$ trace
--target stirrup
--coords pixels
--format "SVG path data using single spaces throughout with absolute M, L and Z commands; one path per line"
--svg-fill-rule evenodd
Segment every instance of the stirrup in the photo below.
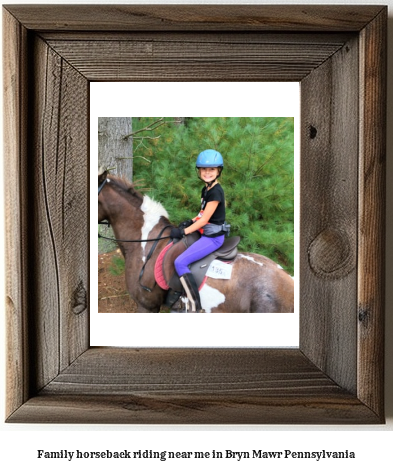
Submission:
M 181 296 L 176 302 L 170 309 L 170 312 L 173 313 L 185 313 L 189 312 L 187 310 L 188 299 L 182 294 Z
M 176 291 L 170 288 L 168 291 L 164 304 L 164 306 L 169 307 L 167 308 L 172 308 L 172 307 L 179 299 L 182 294 L 182 292 Z

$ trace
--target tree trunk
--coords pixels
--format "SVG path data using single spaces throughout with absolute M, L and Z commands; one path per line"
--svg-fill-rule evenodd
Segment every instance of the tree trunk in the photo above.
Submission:
M 133 141 L 132 136 L 128 136 L 132 133 L 132 117 L 100 117 L 98 120 L 98 166 L 110 170 L 110 173 L 118 175 L 132 181 L 133 177 Z M 114 250 L 118 246 L 111 241 L 103 239 L 98 239 L 98 254 L 106 253 Z M 99 233 L 104 236 L 110 238 L 114 238 L 113 233 L 110 227 L 103 225 L 99 225 Z
M 100 117 L 98 120 L 98 160 L 99 167 L 106 169 L 110 169 L 111 173 L 121 176 L 132 182 L 133 176 L 133 142 L 131 134 L 132 132 L 132 117 Z
M 186 121 L 186 117 L 174 117 L 174 120 L 178 122 L 177 126 L 181 125 L 184 125 Z

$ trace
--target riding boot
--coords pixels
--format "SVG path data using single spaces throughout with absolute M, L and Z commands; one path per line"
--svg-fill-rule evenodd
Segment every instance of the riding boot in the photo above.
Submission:
M 202 308 L 200 298 L 199 290 L 194 277 L 191 273 L 185 273 L 180 277 L 180 281 L 186 293 L 186 295 L 191 305 L 191 313 L 206 312 Z

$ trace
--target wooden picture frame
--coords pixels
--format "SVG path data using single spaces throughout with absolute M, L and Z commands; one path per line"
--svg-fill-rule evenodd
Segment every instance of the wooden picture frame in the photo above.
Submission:
M 384 336 L 384 245 L 386 54 L 387 6 L 326 6 L 114 5 L 11 5 L 3 7 L 6 223 L 7 313 L 7 421 L 17 423 L 72 423 L 325 424 L 371 424 L 384 422 L 383 376 Z M 298 349 L 137 349 L 89 347 L 89 179 L 89 81 L 299 81 L 301 85 L 301 150 L 300 341 Z

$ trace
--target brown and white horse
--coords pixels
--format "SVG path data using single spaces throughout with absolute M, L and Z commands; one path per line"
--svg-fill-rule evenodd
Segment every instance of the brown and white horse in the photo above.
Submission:
M 168 244 L 171 224 L 166 211 L 162 205 L 137 191 L 131 184 L 121 178 L 109 175 L 106 171 L 98 175 L 98 222 L 107 221 L 112 226 L 114 234 L 125 260 L 126 285 L 130 295 L 137 304 L 137 312 L 159 312 L 167 293 L 155 283 L 154 268 L 156 260 L 161 250 Z M 292 313 L 294 309 L 294 281 L 281 267 L 266 257 L 253 253 L 239 252 L 233 264 L 231 279 L 225 280 L 208 278 L 200 293 L 202 306 L 206 312 L 219 313 Z

